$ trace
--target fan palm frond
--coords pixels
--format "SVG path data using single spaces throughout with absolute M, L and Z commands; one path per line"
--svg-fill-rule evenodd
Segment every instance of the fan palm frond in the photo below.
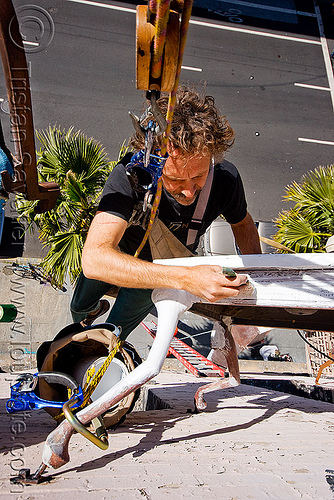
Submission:
M 49 181 L 58 183 L 60 187 L 60 195 L 55 206 L 51 211 L 39 215 L 35 211 L 38 201 L 26 201 L 21 194 L 17 196 L 16 201 L 19 218 L 28 223 L 28 228 L 36 227 L 39 231 L 39 238 L 45 248 L 49 251 L 41 264 L 57 286 L 61 286 L 64 282 L 66 273 L 69 273 L 71 281 L 75 281 L 81 271 L 81 254 L 84 242 L 90 225 L 96 212 L 99 198 L 108 175 L 119 160 L 127 151 L 125 144 L 121 146 L 117 160 L 109 161 L 102 145 L 92 138 L 88 138 L 80 131 L 74 131 L 72 127 L 66 131 L 54 126 L 36 133 L 42 147 L 38 154 L 38 173 L 40 181 Z
M 330 236 L 330 234 L 317 231 L 307 218 L 305 218 L 297 209 L 291 209 L 289 212 L 281 213 L 275 223 L 279 229 L 274 237 L 276 241 L 280 242 L 284 241 L 284 245 L 299 253 L 322 251 L 323 241 Z
M 334 166 L 331 165 L 327 167 L 319 167 L 313 171 L 311 171 L 304 175 L 300 183 L 294 182 L 291 186 L 287 186 L 285 198 L 288 201 L 292 201 L 296 202 L 296 206 L 305 209 L 311 208 L 313 211 L 318 210 L 322 212 L 325 209 L 333 213 L 334 205 Z
M 75 281 L 81 272 L 81 259 L 83 244 L 83 238 L 80 233 L 70 232 L 68 233 L 59 233 L 55 235 L 50 239 L 51 247 L 47 255 L 42 261 L 41 265 L 48 275 L 52 277 L 52 283 L 55 285 L 60 287 L 65 281 L 68 272 L 72 284 Z
M 278 230 L 274 238 L 278 242 L 298 252 L 316 252 L 323 251 L 328 237 L 334 233 L 334 165 L 330 165 L 326 167 L 319 167 L 311 171 L 304 175 L 300 183 L 294 182 L 286 188 L 285 200 L 295 202 L 295 206 L 288 211 L 282 211 L 274 222 L 278 228 Z

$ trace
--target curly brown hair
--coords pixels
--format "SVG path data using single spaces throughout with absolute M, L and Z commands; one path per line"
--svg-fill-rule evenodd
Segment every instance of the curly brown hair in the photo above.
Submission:
M 177 92 L 172 124 L 169 139 L 173 149 L 179 149 L 185 156 L 197 154 L 202 155 L 210 154 L 215 156 L 221 155 L 233 145 L 234 141 L 234 132 L 224 115 L 223 117 L 215 104 L 215 99 L 211 96 L 202 96 L 197 92 L 185 86 L 180 86 Z M 138 133 L 134 133 L 130 140 L 130 145 L 137 151 L 144 147 L 144 136 Z M 169 96 L 164 94 L 158 99 L 157 103 L 164 116 L 166 116 Z M 153 148 L 159 147 L 158 139 Z

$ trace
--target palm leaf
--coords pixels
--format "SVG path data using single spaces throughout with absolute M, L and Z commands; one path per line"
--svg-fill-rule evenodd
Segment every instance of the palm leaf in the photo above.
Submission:
M 80 131 L 75 132 L 71 126 L 67 131 L 55 126 L 50 126 L 47 130 L 35 132 L 41 144 L 41 148 L 38 154 L 38 173 L 40 181 L 46 181 L 57 182 L 60 187 L 60 195 L 53 210 L 42 214 L 35 214 L 36 202 L 27 201 L 21 196 L 17 196 L 16 200 L 19 217 L 28 224 L 29 228 L 37 227 L 39 231 L 39 238 L 45 248 L 49 248 L 47 255 L 42 262 L 43 267 L 57 286 L 63 285 L 67 272 L 72 282 L 76 280 L 81 270 L 81 254 L 83 246 L 89 227 L 97 209 L 98 201 L 107 177 L 117 162 L 126 152 L 127 148 L 123 142 L 116 161 L 109 161 L 101 144 L 92 138 L 88 138 Z
M 274 221 L 278 228 L 278 230 L 273 239 L 284 245 L 298 253 L 322 251 L 326 241 L 330 234 L 317 229 L 315 224 L 311 224 L 309 219 L 304 217 L 302 213 L 296 209 L 291 209 L 290 211 L 281 213 L 279 217 Z
M 83 239 L 81 234 L 71 232 L 65 234 L 61 232 L 52 237 L 52 245 L 47 255 L 40 264 L 49 276 L 51 276 L 53 284 L 60 286 L 64 283 L 68 271 L 71 283 L 75 281 L 79 275 L 81 270 L 81 257 L 83 245 Z
M 288 201 L 292 201 L 296 202 L 296 207 L 301 208 L 304 210 L 309 210 L 320 212 L 326 211 L 333 214 L 334 206 L 334 166 L 331 165 L 327 167 L 320 167 L 304 175 L 302 179 L 301 183 L 293 182 L 292 185 L 287 187 L 285 199 Z
M 334 231 L 334 165 L 330 165 L 326 167 L 321 166 L 305 174 L 300 183 L 294 182 L 286 188 L 285 200 L 296 203 L 291 210 L 281 212 L 275 222 L 278 228 L 278 230 L 274 238 L 278 242 L 298 252 L 316 252 L 323 251 L 328 237 L 332 235 Z

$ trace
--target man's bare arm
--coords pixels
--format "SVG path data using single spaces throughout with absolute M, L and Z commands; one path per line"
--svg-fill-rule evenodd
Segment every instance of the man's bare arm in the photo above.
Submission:
M 246 217 L 240 222 L 236 224 L 231 224 L 232 229 L 237 244 L 242 254 L 262 254 L 258 232 L 251 215 L 247 213 Z
M 221 298 L 236 296 L 240 293 L 238 287 L 248 281 L 245 275 L 239 275 L 233 279 L 225 277 L 220 266 L 164 266 L 145 261 L 123 253 L 117 247 L 127 226 L 127 222 L 120 218 L 105 212 L 98 212 L 91 225 L 83 251 L 82 259 L 83 271 L 86 277 L 106 282 L 115 285 L 124 287 L 150 289 L 161 288 L 172 288 L 187 291 L 203 299 L 213 302 Z

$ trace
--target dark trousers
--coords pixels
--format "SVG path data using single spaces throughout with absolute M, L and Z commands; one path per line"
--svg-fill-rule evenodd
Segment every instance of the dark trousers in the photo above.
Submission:
M 152 290 L 125 288 L 121 288 L 118 293 L 117 297 L 106 322 L 111 323 L 121 328 L 121 332 L 120 339 L 125 340 L 130 333 L 136 328 L 152 309 L 154 305 L 151 299 Z M 87 279 L 82 272 L 78 279 L 72 299 L 71 304 L 71 309 L 72 317 L 74 322 L 80 322 L 86 317 L 89 312 L 96 310 L 99 306 L 99 300 L 113 287 L 109 284 L 101 281 Z

